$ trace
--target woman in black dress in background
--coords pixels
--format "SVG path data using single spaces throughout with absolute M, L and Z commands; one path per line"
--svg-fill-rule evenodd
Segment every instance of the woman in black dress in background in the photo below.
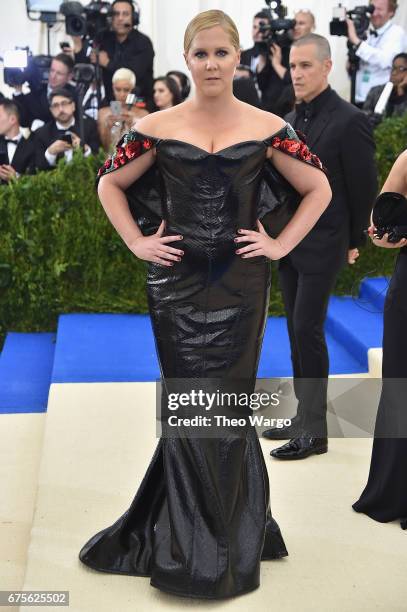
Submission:
M 407 529 L 407 432 L 406 428 L 407 382 L 407 359 L 406 354 L 407 334 L 407 242 L 404 238 L 396 244 L 388 242 L 386 234 L 382 239 L 374 238 L 375 229 L 372 225 L 368 231 L 375 245 L 386 248 L 401 248 L 397 258 L 395 268 L 387 294 L 384 309 L 383 358 L 382 372 L 383 382 L 382 392 L 377 416 L 369 476 L 367 484 L 360 498 L 353 506 L 354 510 L 364 513 L 375 520 L 381 522 L 400 520 L 403 529 Z M 382 189 L 382 193 L 395 194 L 395 202 L 398 194 L 407 197 L 407 150 L 396 161 Z M 405 205 L 407 209 L 407 199 Z
M 100 171 L 99 195 L 106 213 L 130 250 L 139 258 L 149 262 L 147 281 L 149 308 L 164 382 L 181 378 L 204 382 L 214 378 L 223 390 L 233 379 L 246 380 L 246 392 L 253 390 L 267 312 L 270 277 L 269 259 L 279 259 L 297 245 L 319 218 L 332 196 L 320 162 L 281 119 L 238 101 L 232 94 L 233 74 L 240 61 L 239 39 L 235 24 L 221 11 L 206 11 L 191 21 L 185 34 L 185 58 L 196 86 L 196 97 L 170 109 L 145 117 L 121 140 L 116 151 Z M 181 429 L 161 439 L 130 509 L 111 526 L 92 537 L 79 554 L 84 564 L 101 571 L 151 577 L 151 584 L 164 591 L 188 597 L 221 598 L 241 594 L 259 587 L 260 561 L 288 555 L 278 527 L 271 515 L 267 472 L 255 428 L 245 425 L 237 431 L 224 427 L 215 438 L 188 437 Z M 295 216 L 275 240 L 269 237 L 257 218 L 265 164 L 270 162 L 303 197 Z M 159 195 L 153 182 L 158 178 L 161 186 Z M 266 198 L 272 208 L 272 193 Z

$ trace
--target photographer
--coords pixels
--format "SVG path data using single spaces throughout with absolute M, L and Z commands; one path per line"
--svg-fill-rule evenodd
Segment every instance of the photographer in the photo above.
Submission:
M 69 82 L 72 78 L 72 74 L 74 63 L 71 57 L 64 53 L 60 53 L 53 58 L 50 68 L 48 80 L 48 84 L 38 88 L 26 94 L 22 94 L 22 86 L 14 86 L 15 92 L 13 99 L 19 110 L 21 126 L 26 127 L 30 127 L 32 131 L 41 125 L 51 120 L 52 116 L 49 109 L 49 96 L 55 89 L 64 88 L 74 94 L 75 89 Z
M 34 172 L 34 148 L 32 138 L 26 139 L 23 134 L 20 126 L 18 109 L 16 105 L 12 100 L 2 99 L 0 101 L 0 183 L 7 183 L 21 174 Z
M 150 101 L 152 96 L 153 76 L 153 65 L 154 51 L 151 41 L 147 36 L 136 29 L 138 17 L 133 4 L 130 0 L 115 0 L 112 4 L 112 30 L 103 32 L 96 36 L 92 50 L 88 58 L 89 42 L 79 37 L 73 37 L 73 44 L 75 55 L 75 63 L 83 63 L 90 62 L 94 64 L 98 62 L 102 69 L 103 81 L 105 88 L 107 100 L 113 100 L 112 81 L 112 75 L 120 68 L 128 68 L 136 75 L 137 83 L 136 95 Z
M 368 93 L 371 88 L 388 82 L 394 56 L 406 50 L 407 42 L 404 30 L 398 25 L 394 24 L 392 20 L 397 9 L 397 0 L 372 0 L 375 9 L 371 19 L 371 27 L 367 40 L 361 40 L 358 36 L 354 23 L 351 19 L 347 19 L 348 29 L 348 39 L 354 45 L 356 56 L 361 60 L 356 77 L 356 104 L 361 107 L 366 99 Z
M 266 43 L 264 42 L 267 30 L 270 26 L 270 18 L 267 12 L 263 11 L 258 13 L 254 17 L 252 31 L 252 35 L 254 46 L 251 48 L 242 52 L 241 57 L 241 64 L 249 66 L 255 75 L 256 73 L 258 85 L 262 95 L 262 107 L 267 111 L 272 112 L 281 116 L 284 111 L 281 106 L 280 100 L 286 88 L 290 83 L 290 77 L 288 68 L 289 64 L 289 59 L 290 45 L 281 47 L 275 43 L 268 48 Z
M 80 148 L 79 123 L 75 118 L 75 111 L 76 107 L 73 94 L 67 89 L 57 89 L 50 94 L 50 109 L 53 119 L 35 132 L 34 141 L 36 152 L 36 167 L 41 170 L 46 170 L 54 168 L 58 160 L 63 157 L 69 162 L 72 158 L 73 150 Z M 85 140 L 84 151 L 85 156 L 98 152 L 100 145 L 96 122 L 89 118 L 84 118 L 84 136 Z

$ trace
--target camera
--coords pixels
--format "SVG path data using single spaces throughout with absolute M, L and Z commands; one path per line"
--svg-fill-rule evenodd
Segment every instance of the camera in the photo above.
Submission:
M 37 90 L 48 83 L 48 79 L 52 58 L 52 56 L 44 55 L 33 56 L 29 47 L 17 47 L 13 50 L 6 51 L 3 58 L 4 68 L 4 82 L 11 87 L 21 86 L 28 81 L 31 91 Z
M 346 21 L 346 17 L 349 17 L 354 23 L 357 35 L 361 39 L 365 38 L 365 34 L 369 27 L 370 23 L 370 19 L 375 9 L 374 5 L 362 6 L 358 6 L 346 12 L 346 8 L 339 4 L 339 6 L 334 9 L 333 18 L 329 25 L 330 25 L 330 34 L 337 36 L 348 36 L 348 29 Z
M 95 67 L 91 64 L 85 64 L 79 63 L 75 65 L 73 71 L 73 80 L 77 83 L 82 83 L 88 85 L 95 79 L 96 75 Z
M 268 8 L 263 11 L 269 13 L 269 20 L 259 21 L 259 29 L 262 36 L 262 42 L 257 43 L 260 52 L 269 53 L 270 45 L 277 44 L 281 47 L 287 47 L 291 46 L 292 40 L 290 33 L 295 26 L 295 20 L 286 18 L 288 11 L 286 7 L 282 4 L 281 0 L 265 0 Z
M 71 1 L 61 3 L 60 12 L 65 16 L 66 34 L 73 36 L 86 36 L 93 40 L 95 36 L 108 29 L 110 25 L 110 19 L 112 15 L 112 10 L 110 2 L 104 1 L 91 1 L 87 6 L 83 6 L 80 2 Z

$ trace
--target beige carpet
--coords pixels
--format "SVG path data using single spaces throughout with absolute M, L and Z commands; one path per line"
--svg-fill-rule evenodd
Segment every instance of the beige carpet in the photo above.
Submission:
M 0 590 L 21 589 L 23 584 L 27 551 L 30 538 L 38 480 L 38 472 L 42 449 L 43 431 L 46 414 L 0 414 L 0 481 L 1 485 L 0 506 Z
M 338 611 L 406 610 L 407 591 L 405 569 L 407 558 L 406 535 L 397 523 L 381 525 L 353 512 L 351 505 L 359 495 L 366 481 L 371 444 L 370 439 L 331 439 L 329 454 L 294 463 L 271 460 L 267 453 L 279 443 L 262 442 L 270 477 L 273 512 L 281 527 L 290 555 L 286 560 L 262 563 L 261 588 L 251 594 L 222 602 L 202 602 L 168 596 L 149 586 L 148 579 L 104 574 L 87 569 L 78 560 L 78 551 L 88 538 L 113 522 L 128 508 L 156 445 L 154 413 L 155 397 L 154 385 L 146 383 L 122 383 L 118 384 L 61 384 L 52 386 L 46 420 L 37 499 L 23 589 L 70 590 L 70 611 L 99 612 L 150 612 L 190 608 L 269 611 Z M 26 500 L 28 488 L 21 477 L 21 491 L 9 485 L 5 496 L 14 497 L 15 514 L 1 513 L 18 521 L 22 515 L 26 525 L 29 519 L 26 515 L 33 497 Z M 28 419 L 23 428 L 31 441 L 29 417 L 38 425 L 44 415 L 11 415 L 10 420 Z M 35 477 L 35 460 L 30 465 L 26 459 L 25 479 L 31 482 Z M 2 589 L 17 588 L 16 582 L 8 586 L 3 573 L 5 562 L 2 545 L 1 552 Z M 2 475 L 7 476 L 8 453 L 2 452 Z M 24 446 L 24 435 L 19 433 L 19 441 Z M 21 508 L 17 508 L 17 498 L 21 499 Z

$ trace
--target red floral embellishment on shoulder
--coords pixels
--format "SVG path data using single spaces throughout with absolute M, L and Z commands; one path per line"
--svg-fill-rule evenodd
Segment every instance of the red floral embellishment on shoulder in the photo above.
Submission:
M 302 161 L 312 164 L 322 170 L 324 170 L 323 164 L 317 156 L 311 152 L 306 144 L 298 139 L 273 137 L 271 144 L 272 147 L 288 154 Z
M 141 156 L 145 152 L 151 149 L 154 145 L 153 140 L 137 134 L 136 132 L 131 131 L 123 136 L 117 145 L 115 151 L 105 162 L 98 172 L 98 178 L 112 171 Z

